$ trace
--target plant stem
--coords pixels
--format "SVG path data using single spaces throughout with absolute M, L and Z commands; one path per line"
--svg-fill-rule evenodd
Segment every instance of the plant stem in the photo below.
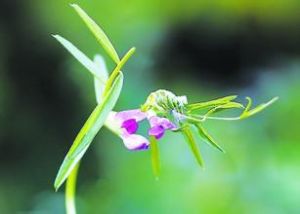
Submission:
M 160 158 L 159 149 L 156 138 L 152 136 L 150 138 L 150 146 L 151 154 L 151 158 L 153 173 L 155 177 L 156 180 L 160 179 L 159 178 L 161 165 L 160 164 Z
M 71 172 L 68 178 L 67 178 L 65 190 L 65 199 L 66 213 L 69 214 L 76 214 L 75 198 L 76 192 L 76 184 L 78 171 L 80 163 L 81 162 L 77 163 L 73 170 Z
M 134 46 L 133 48 L 130 49 L 121 60 L 117 65 L 109 77 L 105 85 L 104 91 L 103 93 L 104 97 L 108 92 L 112 85 L 114 81 L 120 72 L 120 70 L 133 54 L 135 51 L 136 50 Z

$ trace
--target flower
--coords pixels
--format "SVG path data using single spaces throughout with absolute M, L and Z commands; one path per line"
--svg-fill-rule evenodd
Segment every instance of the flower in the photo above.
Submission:
M 164 118 L 156 116 L 153 116 L 149 118 L 150 125 L 151 127 L 148 132 L 148 133 L 150 136 L 154 136 L 156 139 L 160 139 L 164 134 L 166 130 L 171 130 L 173 131 L 177 129 L 176 125 L 174 125 L 171 121 L 166 118 Z
M 166 130 L 176 130 L 177 128 L 171 121 L 166 118 L 156 116 L 155 112 L 151 111 L 144 112 L 138 109 L 132 109 L 134 110 L 129 110 L 118 112 L 111 112 L 106 122 L 106 126 L 111 130 L 117 134 L 122 139 L 125 146 L 127 148 L 130 150 L 144 150 L 149 148 L 150 141 L 140 134 L 136 134 L 139 128 L 139 122 L 140 122 L 146 119 L 149 121 L 150 127 L 148 131 L 148 134 L 155 137 L 156 139 L 160 139 L 164 134 Z
M 139 126 L 138 123 L 139 122 L 147 118 L 147 113 L 143 112 L 138 109 L 132 109 L 134 110 L 130 110 L 118 112 L 114 114 L 113 118 L 112 118 L 120 130 L 119 134 L 122 139 L 125 146 L 130 150 L 143 150 L 148 149 L 150 143 L 149 142 L 146 138 L 140 135 L 134 133 L 138 132 L 137 131 Z

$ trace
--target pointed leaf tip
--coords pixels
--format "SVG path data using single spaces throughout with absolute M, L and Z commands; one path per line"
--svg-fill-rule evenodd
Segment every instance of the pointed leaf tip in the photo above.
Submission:
M 211 107 L 215 107 L 219 105 L 223 105 L 229 103 L 233 100 L 237 98 L 237 95 L 230 95 L 232 96 L 228 96 L 204 102 L 202 102 L 190 104 L 187 105 L 188 111 L 192 112 Z
M 279 99 L 279 97 L 275 97 L 266 103 L 264 103 L 260 104 L 252 109 L 251 108 L 252 102 L 251 98 L 247 97 L 246 98 L 248 101 L 248 103 L 243 113 L 240 115 L 240 119 L 244 119 L 249 117 L 263 110 L 272 104 Z
M 120 72 L 119 76 L 115 80 L 110 90 L 104 98 L 101 104 L 97 105 L 97 106 L 92 113 L 76 137 L 72 145 L 64 159 L 57 174 L 54 184 L 55 189 L 57 189 L 62 185 L 76 165 L 81 159 L 91 144 L 94 138 L 99 131 L 102 127 L 109 113 L 114 107 L 116 103 L 121 92 L 123 81 L 123 74 Z
M 182 128 L 182 132 L 188 143 L 192 152 L 198 163 L 203 169 L 204 167 L 204 162 L 201 155 L 200 151 L 194 138 L 191 130 L 189 125 L 185 124 L 185 127 Z
M 100 74 L 102 73 L 97 72 L 98 70 L 98 68 L 92 60 L 90 59 L 80 50 L 73 44 L 69 41 L 63 37 L 59 35 L 53 35 L 54 38 L 76 59 L 95 77 L 102 83 L 100 84 L 104 84 L 105 82 L 103 75 Z
M 224 149 L 216 143 L 216 142 L 208 133 L 203 127 L 200 123 L 196 123 L 193 125 L 195 125 L 198 131 L 198 132 L 200 135 L 205 141 L 206 142 L 220 151 L 224 153 L 225 153 Z
M 116 77 L 120 73 L 122 68 L 129 59 L 134 53 L 135 52 L 135 48 L 134 47 L 130 49 L 124 56 L 114 69 L 110 76 L 109 77 L 106 84 L 103 94 L 105 95 L 107 93 Z
M 116 51 L 108 37 L 105 33 L 103 29 L 78 5 L 76 4 L 71 4 L 71 5 L 75 10 L 81 18 L 92 33 L 100 44 L 115 63 L 119 63 L 120 61 L 120 59 Z

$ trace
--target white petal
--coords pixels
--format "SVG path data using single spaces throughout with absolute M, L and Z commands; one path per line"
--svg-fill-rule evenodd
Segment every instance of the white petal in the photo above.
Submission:
M 124 145 L 130 150 L 138 150 L 147 149 L 150 143 L 149 142 L 146 138 L 140 135 L 124 133 L 121 137 L 122 137 Z

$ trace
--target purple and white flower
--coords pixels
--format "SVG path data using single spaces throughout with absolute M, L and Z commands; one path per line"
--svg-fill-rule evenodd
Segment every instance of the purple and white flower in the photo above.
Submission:
M 148 133 L 150 136 L 154 136 L 156 139 L 160 139 L 164 134 L 166 130 L 170 130 L 174 131 L 178 128 L 170 121 L 168 119 L 156 116 L 154 112 L 148 111 L 150 112 L 143 112 L 138 109 L 129 110 L 118 112 L 112 112 L 109 117 L 109 121 L 110 121 L 114 124 L 109 126 L 116 133 L 121 137 L 126 148 L 130 150 L 144 150 L 149 148 L 150 141 L 140 134 L 136 134 L 139 128 L 139 122 L 144 121 L 142 120 L 148 119 L 150 126 Z
M 141 135 L 135 134 L 137 131 L 139 127 L 139 122 L 147 118 L 147 114 L 143 112 L 138 109 L 133 109 L 135 110 L 120 111 L 122 112 L 115 113 L 113 119 L 118 127 L 120 128 L 120 136 L 122 139 L 125 146 L 130 150 L 143 150 L 148 148 L 150 143 L 149 142 L 146 138 Z
M 153 116 L 149 118 L 149 122 L 151 127 L 148 132 L 148 133 L 150 136 L 154 136 L 156 139 L 160 139 L 164 134 L 166 130 L 171 130 L 173 131 L 177 129 L 177 127 L 169 120 L 168 119 L 156 116 Z

